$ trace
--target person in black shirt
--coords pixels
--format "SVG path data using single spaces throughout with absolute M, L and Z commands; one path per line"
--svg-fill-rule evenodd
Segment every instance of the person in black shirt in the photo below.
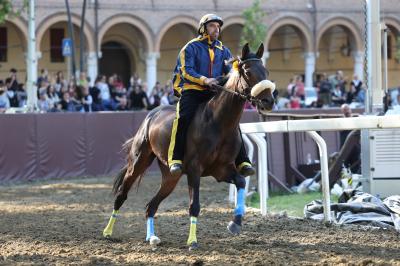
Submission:
M 97 85 L 98 85 L 98 82 L 100 82 L 102 78 L 101 76 L 98 76 L 95 81 L 95 85 L 94 86 L 89 88 L 89 92 L 91 96 L 93 101 L 92 104 L 92 110 L 93 112 L 102 110 L 102 102 L 100 92 L 101 92 Z
M 142 110 L 147 108 L 148 104 L 147 96 L 145 92 L 143 91 L 141 86 L 140 85 L 136 85 L 132 91 L 129 97 L 131 102 L 131 109 L 134 110 Z

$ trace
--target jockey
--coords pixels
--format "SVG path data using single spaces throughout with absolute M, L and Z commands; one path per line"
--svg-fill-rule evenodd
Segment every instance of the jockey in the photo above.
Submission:
M 198 37 L 188 42 L 179 53 L 174 73 L 173 83 L 175 92 L 181 95 L 180 99 L 177 105 L 177 113 L 173 125 L 170 143 L 168 153 L 168 162 L 171 174 L 179 177 L 182 173 L 182 160 L 184 157 L 184 152 L 187 129 L 196 112 L 198 106 L 202 103 L 206 102 L 212 98 L 214 94 L 207 88 L 219 83 L 216 78 L 228 74 L 231 68 L 229 65 L 225 65 L 224 60 L 229 60 L 232 56 L 229 49 L 222 44 L 218 39 L 223 22 L 219 16 L 212 14 L 207 14 L 202 17 L 199 23 Z M 240 173 L 244 176 L 253 175 L 255 171 L 248 158 L 242 141 L 241 149 L 235 161 L 237 167 Z

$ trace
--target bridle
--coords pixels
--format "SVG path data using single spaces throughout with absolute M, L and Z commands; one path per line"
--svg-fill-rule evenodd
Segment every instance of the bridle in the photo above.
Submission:
M 250 94 L 252 87 L 248 86 L 249 82 L 246 78 L 246 75 L 242 72 L 244 72 L 244 67 L 246 63 L 254 61 L 261 62 L 262 60 L 258 58 L 251 58 L 243 60 L 239 58 L 233 60 L 234 63 L 234 61 L 238 61 L 238 68 L 239 76 L 237 84 L 242 86 L 244 92 L 248 92 L 246 93 L 240 93 L 240 92 L 228 89 L 223 86 L 217 85 L 212 85 L 212 87 L 218 90 L 222 90 L 228 92 L 237 96 L 253 104 L 261 104 L 262 100 L 256 98 Z M 243 86 L 243 84 L 242 77 L 246 83 L 246 86 Z M 268 69 L 267 71 L 266 69 L 267 73 L 268 75 Z

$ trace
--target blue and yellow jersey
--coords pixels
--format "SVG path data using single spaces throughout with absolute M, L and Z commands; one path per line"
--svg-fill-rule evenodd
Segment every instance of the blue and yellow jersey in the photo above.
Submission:
M 207 78 L 215 78 L 229 73 L 231 66 L 229 65 L 225 65 L 224 60 L 229 60 L 232 56 L 230 50 L 222 44 L 219 40 L 211 41 L 208 35 L 202 35 L 190 41 L 183 47 L 178 56 L 176 66 L 174 72 L 173 82 L 175 91 L 179 94 L 181 94 L 182 90 L 187 90 L 192 89 L 201 91 L 206 89 L 203 81 Z

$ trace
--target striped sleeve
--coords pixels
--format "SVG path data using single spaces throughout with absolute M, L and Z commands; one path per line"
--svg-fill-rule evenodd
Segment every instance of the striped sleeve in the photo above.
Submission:
M 195 71 L 194 66 L 195 65 L 194 58 L 194 54 L 193 47 L 190 45 L 186 45 L 181 51 L 179 57 L 180 57 L 179 62 L 180 60 L 180 70 L 183 77 L 185 79 L 192 82 L 200 85 L 204 85 L 204 81 L 206 77 L 199 74 Z

